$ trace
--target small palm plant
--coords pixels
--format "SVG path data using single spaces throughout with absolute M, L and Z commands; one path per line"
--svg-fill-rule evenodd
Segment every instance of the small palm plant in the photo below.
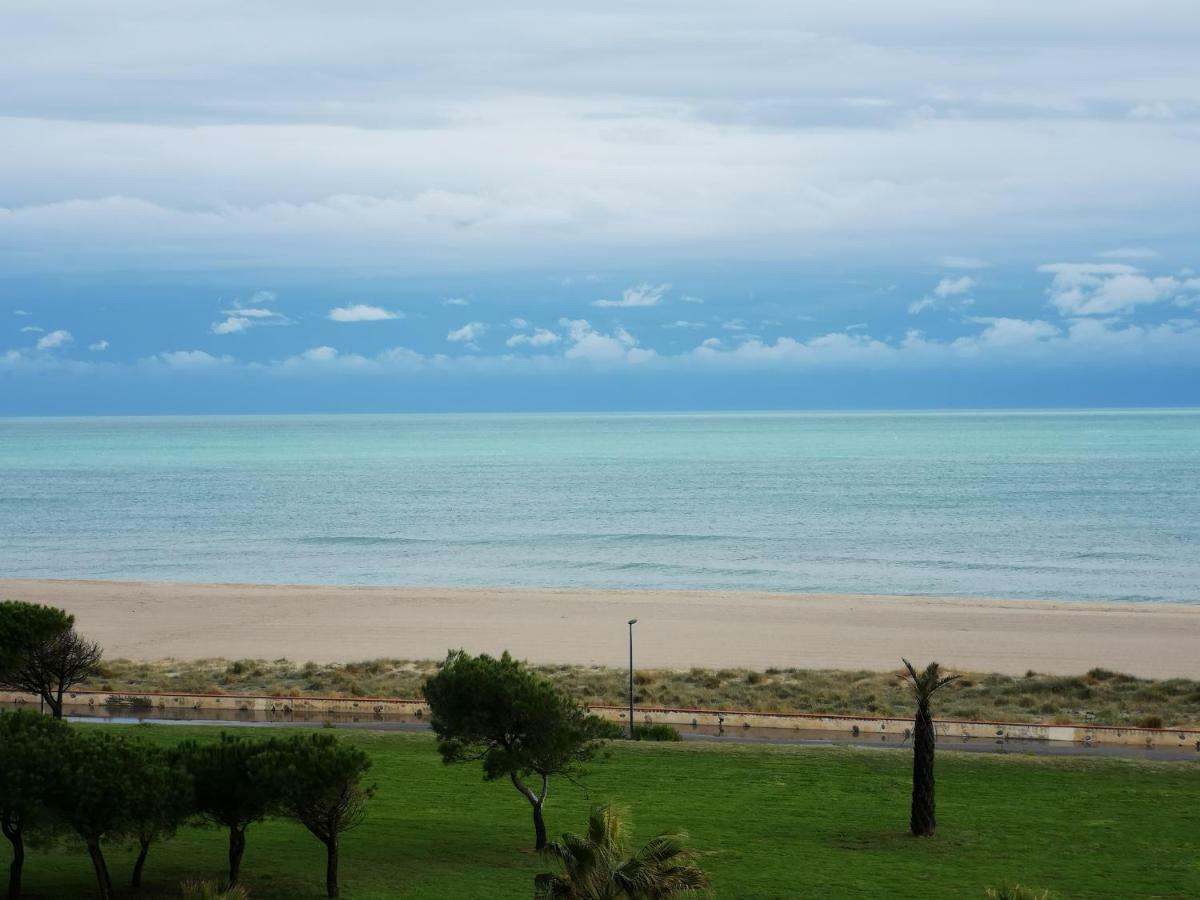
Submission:
M 907 659 L 902 659 L 907 672 L 902 676 L 913 689 L 917 700 L 917 708 L 913 730 L 914 748 L 913 777 L 910 826 L 913 836 L 933 836 L 936 829 L 934 769 L 936 736 L 930 707 L 932 695 L 947 684 L 957 679 L 958 675 L 943 675 L 937 662 L 932 662 L 919 673 Z
M 586 835 L 564 834 L 561 841 L 549 843 L 542 852 L 549 859 L 556 861 L 563 869 L 562 874 L 544 873 L 535 877 L 535 899 L 540 900 L 655 900 L 688 896 L 707 890 L 707 875 L 694 863 L 694 855 L 686 846 L 686 835 L 678 833 L 660 833 L 630 856 L 628 851 L 627 824 L 622 813 L 609 804 L 591 809 Z
M 189 881 L 182 884 L 181 888 L 183 900 L 247 900 L 250 896 L 249 891 L 241 886 L 235 886 L 225 889 L 216 882 L 208 881 Z
M 1034 890 L 1025 888 L 1019 885 L 1004 885 L 1006 886 L 987 888 L 986 893 L 987 900 L 1052 900 L 1052 894 L 1047 890 Z

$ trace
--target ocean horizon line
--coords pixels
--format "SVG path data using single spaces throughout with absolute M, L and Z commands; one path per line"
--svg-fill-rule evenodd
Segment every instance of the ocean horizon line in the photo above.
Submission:
M 1016 415 L 1185 414 L 1200 413 L 1200 405 L 1134 406 L 927 407 L 707 409 L 665 409 L 531 410 L 421 410 L 331 412 L 327 411 L 202 412 L 180 413 L 119 413 L 23 415 L 0 414 L 0 422 L 26 422 L 106 420 L 174 420 L 228 418 L 290 418 L 445 417 L 632 417 L 655 416 L 691 417 L 718 416 L 864 416 L 921 416 L 956 415 L 993 416 Z

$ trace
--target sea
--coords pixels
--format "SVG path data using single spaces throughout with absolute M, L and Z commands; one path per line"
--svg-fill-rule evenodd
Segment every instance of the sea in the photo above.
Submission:
M 1200 603 L 1200 410 L 1077 411 L 355 415 L 0 419 L 0 577 L 376 585 L 518 586 L 785 591 Z

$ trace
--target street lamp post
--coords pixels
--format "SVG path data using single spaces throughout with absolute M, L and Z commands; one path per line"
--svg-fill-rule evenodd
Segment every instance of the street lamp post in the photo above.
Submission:
M 632 627 L 639 621 L 635 618 L 628 620 L 629 634 L 629 738 L 634 740 L 634 677 L 633 654 L 633 640 Z

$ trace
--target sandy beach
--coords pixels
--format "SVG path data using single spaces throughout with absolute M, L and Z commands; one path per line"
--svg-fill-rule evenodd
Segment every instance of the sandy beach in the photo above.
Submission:
M 972 671 L 1076 673 L 1100 666 L 1147 677 L 1200 677 L 1200 605 L 1118 604 L 811 594 L 491 588 L 401 588 L 38 580 L 0 580 L 0 597 L 58 605 L 74 613 L 80 630 L 103 645 L 108 656 L 139 659 L 220 657 L 332 662 L 384 657 L 421 659 L 439 658 L 451 647 L 496 653 L 506 649 L 529 661 L 626 666 L 628 618 L 636 618 L 636 660 L 638 667 L 776 667 L 892 669 L 903 654 L 918 663 L 932 659 Z

